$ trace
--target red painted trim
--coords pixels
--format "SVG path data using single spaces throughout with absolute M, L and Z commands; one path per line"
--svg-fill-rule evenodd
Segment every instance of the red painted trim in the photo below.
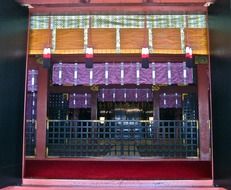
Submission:
M 134 62 L 141 61 L 141 55 L 139 54 L 135 54 L 131 53 L 133 54 L 94 54 L 93 62 L 95 63 L 102 62 L 102 63 L 109 62 L 116 62 L 114 63 L 121 62 Z M 152 62 L 165 62 L 163 63 L 170 62 L 183 62 L 185 59 L 185 54 L 149 54 L 149 61 Z M 60 62 L 61 59 L 63 63 L 68 62 L 70 62 L 75 63 L 73 62 L 84 63 L 85 61 L 85 54 L 53 54 L 52 57 L 52 61 L 53 63 L 57 63 Z M 36 60 L 35 55 L 31 55 L 30 58 L 30 59 L 32 62 L 32 64 L 36 62 Z M 38 54 L 37 57 L 39 56 Z
M 204 65 L 197 65 L 198 88 L 198 112 L 199 117 L 200 141 L 200 156 L 201 160 L 211 160 L 210 147 L 210 130 L 209 125 L 210 127 L 209 112 L 209 82 L 208 69 L 208 65 L 206 64 Z
M 26 178 L 61 179 L 97 179 L 108 180 L 112 179 L 147 180 L 151 180 L 155 179 L 162 180 L 186 179 L 184 180 L 197 179 L 199 180 L 204 179 L 211 179 L 211 161 L 171 161 L 173 160 L 165 161 L 143 161 L 145 160 L 137 161 L 130 160 L 124 161 L 111 161 L 107 162 L 103 161 L 88 161 L 84 160 L 78 161 L 71 161 L 61 160 L 26 160 L 27 166 L 25 176 Z
M 33 69 L 38 70 L 39 69 L 39 65 L 36 61 L 36 60 L 35 56 L 29 56 L 28 61 L 28 70 L 32 70 Z M 42 61 L 42 57 L 41 55 L 41 59 Z
M 36 146 L 36 158 L 39 159 L 44 159 L 46 156 L 46 130 L 47 110 L 47 106 L 48 86 L 48 69 L 43 68 L 40 64 L 38 75 L 38 90 L 37 95 L 38 93 L 37 106 L 37 127 Z

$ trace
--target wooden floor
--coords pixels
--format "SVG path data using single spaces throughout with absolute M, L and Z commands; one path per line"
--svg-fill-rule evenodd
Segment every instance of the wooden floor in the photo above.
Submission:
M 225 190 L 224 188 L 212 187 L 212 180 L 58 180 L 36 179 L 23 179 L 23 186 L 17 186 L 4 188 L 3 190 Z

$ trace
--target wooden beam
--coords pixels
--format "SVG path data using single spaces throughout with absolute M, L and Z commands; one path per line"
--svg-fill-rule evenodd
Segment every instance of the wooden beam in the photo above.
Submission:
M 141 60 L 141 55 L 139 54 L 94 54 L 94 58 L 93 59 L 94 63 L 103 63 L 107 62 L 110 63 L 110 62 L 114 63 L 125 62 L 129 63 L 134 62 L 140 62 Z M 185 55 L 181 54 L 170 54 L 166 55 L 162 54 L 150 54 L 150 56 L 149 61 L 152 62 L 177 62 L 183 62 L 185 59 Z M 83 54 L 75 55 L 77 54 L 69 55 L 61 55 L 55 54 L 57 55 L 52 55 L 52 61 L 53 63 L 57 63 L 61 60 L 64 63 L 75 63 L 73 62 L 83 63 L 85 62 Z M 35 56 L 31 56 L 32 59 Z
M 109 6 L 105 5 L 77 6 L 71 5 L 73 6 L 67 6 L 61 5 L 63 6 L 37 6 L 30 10 L 31 15 L 35 14 L 39 14 L 43 15 L 51 14 L 55 15 L 56 14 L 105 14 L 153 14 L 154 11 L 156 13 L 154 14 L 161 13 L 167 13 L 171 12 L 171 14 L 176 13 L 180 14 L 191 13 L 206 13 L 207 11 L 207 7 L 201 6 L 191 6 L 185 5 L 181 6 L 177 5 L 158 5 L 154 6 L 142 5 L 132 5 L 134 6 L 124 5 Z
M 50 86 L 49 89 L 49 93 L 83 93 L 92 93 L 92 92 L 89 86 L 84 86 L 80 85 L 78 86 Z M 195 85 L 190 85 L 188 86 L 161 86 L 159 91 L 157 92 L 160 93 L 177 93 L 175 92 L 182 93 L 188 93 L 193 92 L 195 93 L 197 89 Z M 109 86 L 103 85 L 98 85 L 100 89 L 101 88 L 105 88 L 110 89 L 119 88 L 136 89 L 134 88 L 140 89 L 147 88 L 151 89 L 152 87 L 152 85 L 147 85 L 143 84 L 138 86 L 135 84 L 129 84 L 121 86 L 122 85 L 119 84 L 115 85 L 107 85 Z

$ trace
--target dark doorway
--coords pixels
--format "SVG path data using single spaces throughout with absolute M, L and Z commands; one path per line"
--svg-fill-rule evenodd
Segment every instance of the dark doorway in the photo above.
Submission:
M 153 103 L 151 102 L 99 102 L 98 105 L 98 118 L 103 117 L 106 119 L 104 120 L 148 120 L 150 116 L 151 118 L 153 115 Z
M 76 109 L 71 108 L 69 109 L 68 118 L 70 120 L 91 120 L 91 109 L 89 108 L 74 108 Z
M 182 120 L 182 109 L 180 108 L 167 108 L 163 109 L 160 109 L 160 120 Z

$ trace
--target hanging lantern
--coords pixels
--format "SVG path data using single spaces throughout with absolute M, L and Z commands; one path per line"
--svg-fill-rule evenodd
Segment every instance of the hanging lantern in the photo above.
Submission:
M 51 48 L 44 48 L 43 53 L 43 67 L 45 68 L 49 68 L 50 67 L 51 59 Z
M 192 48 L 188 46 L 186 46 L 186 55 L 185 53 L 186 61 L 186 67 L 191 68 L 193 67 L 193 59 Z
M 51 57 L 51 48 L 44 48 L 43 53 L 43 58 L 45 58 L 50 59 Z
M 192 59 L 192 48 L 188 46 L 186 46 L 186 56 L 185 54 L 186 58 L 188 58 Z
M 149 55 L 149 49 L 147 48 L 142 48 L 141 54 L 142 62 L 142 68 L 149 68 L 149 59 L 148 61 Z
M 91 47 L 87 47 L 86 49 L 86 53 L 85 57 L 88 58 L 93 58 L 93 48 Z
M 142 58 L 149 58 L 149 49 L 147 48 L 142 48 L 142 56 L 141 54 Z
M 93 48 L 91 47 L 87 47 L 86 49 L 85 60 L 86 64 L 86 68 L 93 68 L 93 59 L 92 61 L 93 57 Z

